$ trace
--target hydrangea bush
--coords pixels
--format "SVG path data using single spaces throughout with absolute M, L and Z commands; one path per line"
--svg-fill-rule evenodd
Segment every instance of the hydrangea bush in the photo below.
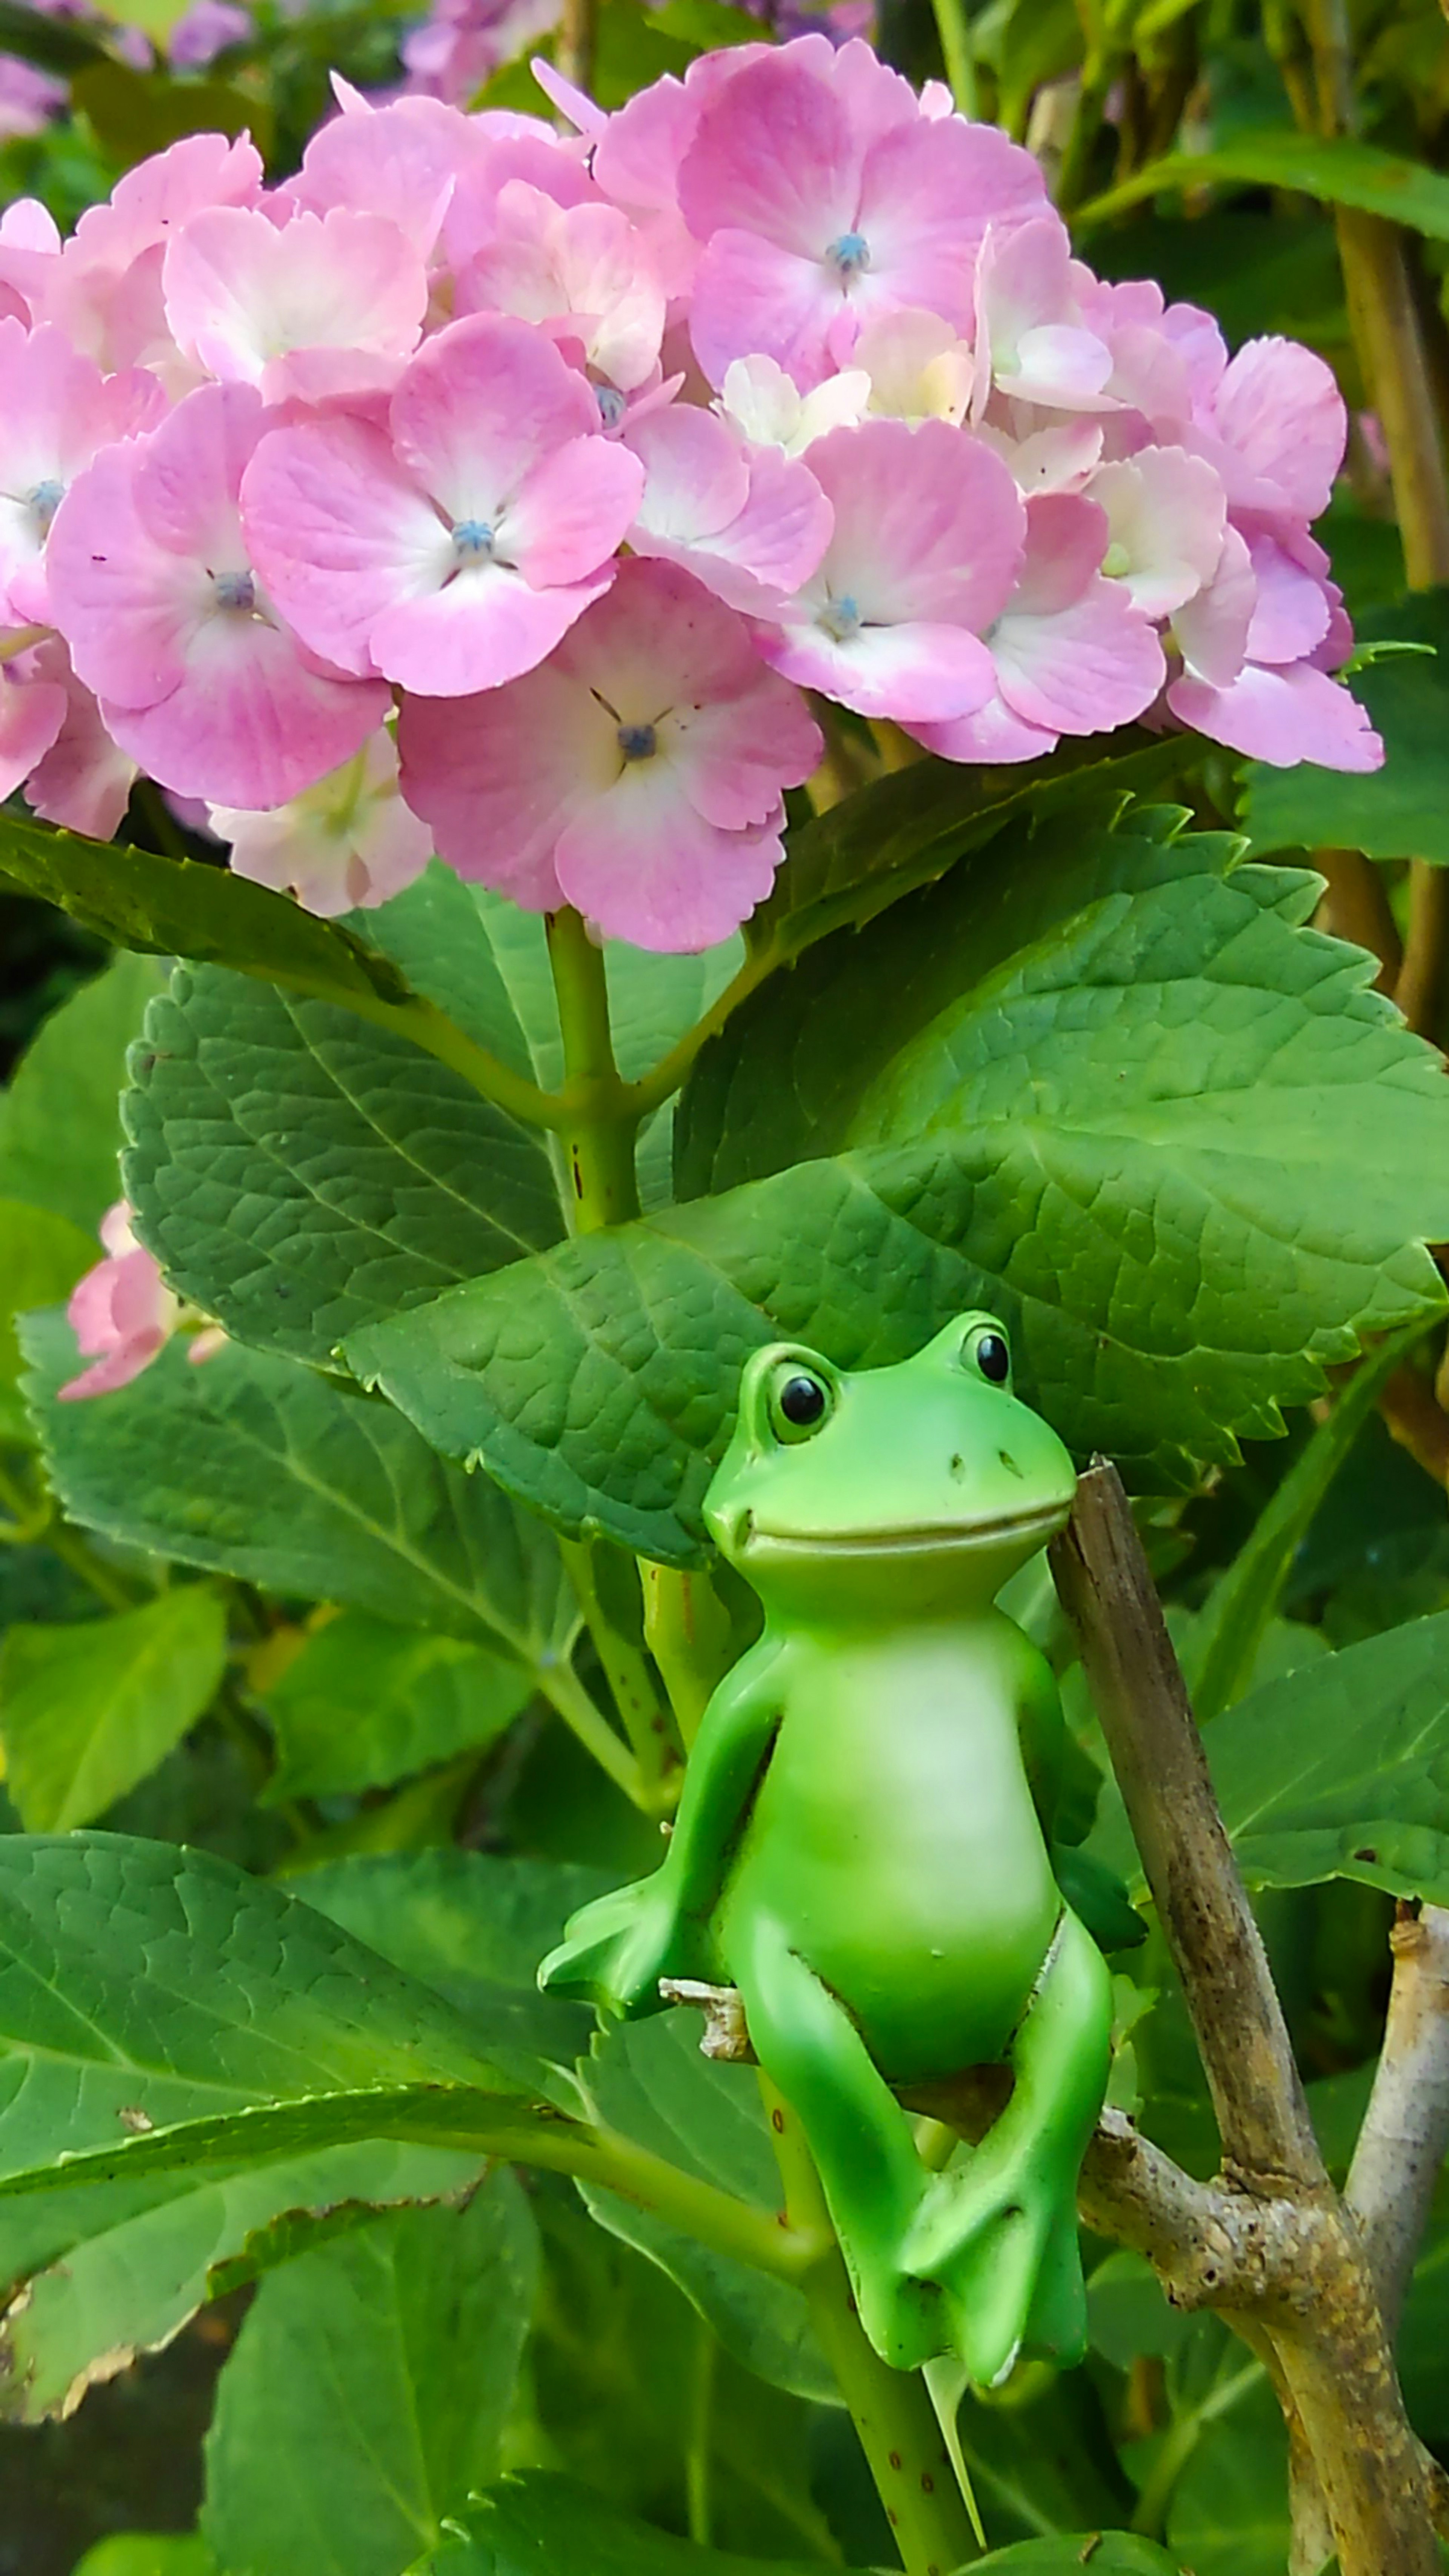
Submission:
M 221 2359 L 198 2530 L 100 2542 L 84 2576 L 784 2576 L 810 2563 L 1106 2576 L 1429 2576 L 1449 2403 L 1438 2219 L 1410 2284 L 1449 2102 L 1437 2035 L 1449 1904 L 1449 1571 L 1442 1252 L 1449 1235 L 1442 744 L 1449 542 L 1424 287 L 1386 206 L 1449 238 L 1443 181 L 1358 141 L 1215 149 L 1178 10 L 1016 78 L 1021 11 L 940 12 L 950 87 L 910 43 L 911 80 L 862 39 L 853 0 L 810 27 L 677 0 L 646 23 L 674 67 L 595 85 L 573 0 L 525 106 L 473 88 L 558 13 L 446 0 L 369 92 L 344 79 L 298 154 L 187 121 L 256 94 L 264 15 L 205 0 L 168 35 L 172 73 L 107 54 L 177 125 L 65 229 L 28 194 L 0 214 L 0 883 L 56 905 L 119 953 L 45 1025 L 0 1101 L 0 2246 L 0 2413 L 19 2426 L 157 2404 Z M 1044 1563 L 1009 1601 L 1063 1674 L 1071 1735 L 1059 1835 L 1082 1873 L 1129 1886 L 1110 2105 L 1083 2186 L 1093 2351 L 1076 2374 L 1026 2360 L 998 2392 L 886 2369 L 862 2335 L 812 2174 L 749 2067 L 701 2054 L 696 2013 L 602 2033 L 533 1977 L 578 1902 L 657 1858 L 705 1701 L 753 1636 L 754 1602 L 711 1554 L 701 1509 L 750 1351 L 788 1335 L 855 1369 L 907 1357 L 966 1307 L 1001 1317 L 1022 1390 L 1075 1449 L 1121 1465 L 1202 1721 L 1228 1847 L 1261 1908 L 1288 2024 L 1252 1942 L 1138 1860 L 1079 1652 Z M 1258 171 L 1347 204 L 1270 221 L 1337 281 L 1295 339 L 1282 293 L 1228 323 L 1233 249 L 1202 192 Z M 1133 275 L 1150 237 L 1180 276 L 1199 222 L 1218 251 L 1210 296 Z M 1169 1675 L 1140 1576 L 1117 1668 Z M 1113 217 L 1188 185 L 1196 218 L 1121 237 Z M 1261 2125 L 1235 2123 L 1258 2010 L 1270 2039 Z M 134 2515 L 185 2524 L 193 2488 Z

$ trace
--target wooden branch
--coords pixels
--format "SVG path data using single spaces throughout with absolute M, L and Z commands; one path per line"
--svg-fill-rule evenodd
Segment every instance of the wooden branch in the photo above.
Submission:
M 1440 2171 L 1449 2148 L 1449 1911 L 1427 1904 L 1418 1915 L 1402 1906 L 1391 1935 L 1394 1971 L 1383 2049 L 1347 2183 L 1345 2203 L 1357 2220 L 1387 2329 L 1394 2333 Z
M 1099 1460 L 1080 1481 L 1072 1520 L 1051 1551 L 1057 1587 L 1075 1628 L 1105 1736 L 1148 1879 L 1181 1978 L 1219 2120 L 1227 2189 L 1273 2212 L 1274 2240 L 1248 2313 L 1266 2337 L 1295 2462 L 1293 2576 L 1320 2565 L 1327 2530 L 1343 2576 L 1434 2576 L 1438 2554 L 1422 2451 L 1409 2427 L 1364 2245 L 1327 2180 L 1261 1941 L 1238 1874 L 1151 1576 L 1116 1469 Z
M 1121 1481 L 1114 1466 L 1098 1460 L 1081 1479 L 1072 1520 L 1050 1550 L 1056 1586 L 1077 1633 L 1088 1679 L 1149 1885 L 1177 1966 L 1210 2087 L 1229 2175 L 1259 2192 L 1327 2192 L 1327 2180 L 1263 1946 L 1224 1830 L 1187 1694 Z

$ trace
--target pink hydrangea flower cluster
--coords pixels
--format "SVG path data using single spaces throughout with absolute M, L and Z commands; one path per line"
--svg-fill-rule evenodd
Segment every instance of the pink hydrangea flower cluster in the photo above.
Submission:
M 708 55 L 607 115 L 541 70 L 572 130 L 411 96 L 376 108 L 347 90 L 292 181 L 269 189 L 250 143 L 192 137 L 129 174 L 63 244 L 36 207 L 12 207 L 0 229 L 0 789 L 22 785 L 37 812 L 97 833 L 115 828 L 137 769 L 177 797 L 204 800 L 242 867 L 322 910 L 384 899 L 429 853 L 539 910 L 574 903 L 601 932 L 665 951 L 718 941 L 763 898 L 780 857 L 785 798 L 820 762 L 822 700 L 959 762 L 1015 762 L 1134 720 L 1189 727 L 1264 760 L 1372 768 L 1382 750 L 1337 670 L 1351 635 L 1311 522 L 1326 503 L 1345 443 L 1344 406 L 1322 360 L 1280 338 L 1228 353 L 1212 319 L 1143 285 L 1104 285 L 1075 259 L 1030 155 L 882 65 L 866 44 L 814 35 Z

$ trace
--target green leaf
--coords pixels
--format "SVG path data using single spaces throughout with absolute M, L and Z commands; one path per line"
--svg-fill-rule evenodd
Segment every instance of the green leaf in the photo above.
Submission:
M 0 1735 L 4 1744 L 6 1786 L 28 1832 L 59 1832 L 90 1822 L 149 1774 L 208 1708 L 223 1675 L 227 1649 L 225 1609 L 219 1595 L 207 1584 L 177 1585 L 138 1609 L 76 1625 L 13 1624 L 0 1644 Z
M 1268 128 L 1240 133 L 1208 153 L 1178 153 L 1144 166 L 1128 179 L 1079 209 L 1073 217 L 1074 230 L 1084 234 L 1147 199 L 1189 187 L 1195 191 L 1214 184 L 1281 188 L 1374 214 L 1436 239 L 1449 239 L 1449 179 L 1423 164 L 1361 142 L 1304 135 L 1288 129 Z
M 702 1551 L 701 1499 L 728 1432 L 740 1367 L 751 1349 L 780 1335 L 812 1342 L 843 1367 L 903 1358 L 966 1306 L 1000 1312 L 1016 1340 L 1023 1390 L 1077 1450 L 1114 1453 L 1133 1473 L 1180 1478 L 1190 1460 L 1233 1456 L 1233 1433 L 1272 1434 L 1282 1405 L 1321 1391 L 1325 1364 L 1351 1356 L 1361 1339 L 1439 1310 L 1444 1289 L 1423 1245 L 1449 1236 L 1449 1097 L 1436 1058 L 1366 986 L 1372 960 L 1301 926 L 1317 888 L 1303 873 L 1246 866 L 1221 875 L 1222 843 L 1188 836 L 1153 853 L 1154 883 L 1111 893 L 1013 955 L 920 1031 L 853 1110 L 844 1153 L 559 1248 L 350 1338 L 346 1356 L 443 1450 L 480 1459 L 499 1482 L 570 1532 L 592 1527 L 664 1562 L 691 1563 Z
M 491 2062 L 516 2081 L 573 2109 L 578 2097 L 572 2075 L 558 2077 L 588 2046 L 595 2019 L 589 2008 L 538 1993 L 537 1964 L 560 1939 L 569 1916 L 610 1882 L 602 1872 L 576 1865 L 442 1849 L 422 1853 L 353 1857 L 307 1874 L 305 1900 L 410 1976 L 429 1986 L 462 2012 Z
M 1050 763 L 981 772 L 932 758 L 874 782 L 789 834 L 786 857 L 769 896 L 748 922 L 747 946 L 772 964 L 787 963 L 834 929 L 867 924 L 903 895 L 942 876 L 964 853 L 1014 820 L 1025 820 L 1076 807 L 1084 791 L 1096 788 L 1121 798 L 1165 785 L 1201 756 L 1186 737 L 1165 738 L 1104 754 L 1095 746 L 1053 754 Z
M 505 2480 L 491 2495 L 475 2499 L 451 2535 L 412 2569 L 409 2576 L 542 2576 L 667 2576 L 804 2576 L 804 2570 L 698 2547 L 615 2512 L 595 2494 L 556 2478 L 535 2473 Z M 1089 2561 L 1095 2576 L 1179 2576 L 1175 2562 L 1151 2542 L 1111 2532 L 1090 2534 L 1090 2547 L 1081 2536 L 1035 2540 L 993 2553 L 973 2563 L 984 2576 L 1076 2576 Z
M 177 80 L 168 70 L 140 71 L 128 64 L 111 58 L 78 70 L 72 85 L 73 106 L 87 119 L 101 147 L 127 167 L 160 152 L 184 136 L 217 130 L 232 137 L 251 131 L 264 151 L 270 148 L 272 119 L 266 93 L 211 78 Z
M 345 2225 L 365 2205 L 467 2191 L 491 2142 L 524 2143 L 537 2119 L 447 1996 L 398 1970 L 306 1904 L 207 1855 L 103 1833 L 47 1839 L 0 1838 L 0 2276 L 29 2282 L 27 2296 L 7 2312 L 0 2350 L 0 2411 L 28 2422 L 71 2410 L 87 2386 L 173 2335 L 203 2299 L 285 2258 L 307 2231 Z
M 55 74 L 66 76 L 88 65 L 108 59 L 108 49 L 101 36 L 86 25 L 53 18 L 18 0 L 0 0 L 0 51 L 17 56 Z
M 1224 2421 L 1210 2428 L 1193 2453 L 1173 2498 L 1167 2527 L 1172 2548 L 1200 2576 L 1282 2576 L 1290 2544 L 1286 2436 L 1279 2405 L 1265 2381 Z
M 1352 685 L 1385 740 L 1386 761 L 1378 772 L 1350 777 L 1305 762 L 1287 770 L 1252 761 L 1243 766 L 1240 816 L 1256 854 L 1287 848 L 1352 847 L 1380 860 L 1417 857 L 1449 865 L 1449 588 L 1440 588 L 1370 610 L 1357 621 L 1360 640 L 1393 639 L 1431 644 L 1435 653 L 1392 655 L 1356 673 Z
M 530 1696 L 530 1678 L 518 1663 L 451 1636 L 408 1631 L 353 1609 L 310 1636 L 301 1652 L 264 1694 L 264 1705 L 278 1743 L 278 1765 L 264 1793 L 268 1802 L 384 1787 L 466 1750 L 480 1750 L 502 1732 Z
M 269 2233 L 288 2210 L 332 2212 L 354 2200 L 420 2197 L 465 2188 L 492 2138 L 526 2138 L 533 2117 L 527 2097 L 511 2089 L 456 2006 L 299 1901 L 209 1855 L 104 1834 L 0 1840 L 0 2273 L 30 2290 L 7 2314 L 0 2351 L 0 2408 L 27 2421 L 68 2408 L 91 2381 L 172 2334 L 207 2293 L 212 2267 L 229 2264 L 228 2283 L 278 2258 Z
M 0 1837 L 0 2172 L 12 2175 L 64 2153 L 113 2148 L 138 2130 L 368 2088 L 441 2084 L 506 2091 L 458 2010 L 293 1896 L 207 1853 L 101 1833 Z M 155 2143 L 142 2134 L 134 2142 L 153 2159 Z
M 148 1012 L 123 1110 L 131 1143 L 123 1161 L 140 1232 L 173 1286 L 246 1342 L 324 1363 L 349 1331 L 559 1240 L 564 1223 L 546 1145 L 405 1035 L 361 1021 L 351 1009 L 301 997 L 221 969 L 180 966 Z
M 66 2184 L 62 2171 L 44 2192 L 0 2203 L 0 2258 L 8 2281 L 28 2275 L 23 2306 L 10 2315 L 1 2354 L 0 2415 L 27 2423 L 69 2416 L 90 2386 L 115 2374 L 139 2354 L 165 2347 L 202 2303 L 248 2284 L 315 2242 L 364 2224 L 377 2207 L 455 2199 L 474 2188 L 487 2165 L 479 2145 L 433 2146 L 367 2139 L 258 2157 L 252 2166 L 215 2160 L 129 2177 L 123 2164 L 117 2179 Z M 331 2096 L 311 2110 L 310 2126 L 336 2125 L 336 2098 Z M 231 2124 L 232 2156 L 246 2149 L 247 2126 Z M 397 2095 L 366 2096 L 372 2119 Z M 308 2125 L 306 2107 L 291 2116 L 294 2129 Z
M 45 1021 L 0 1098 L 0 1196 L 63 1218 L 92 1238 L 100 1218 L 120 1194 L 118 1155 L 122 1140 L 118 1099 L 125 1080 L 126 1051 L 161 980 L 159 967 L 148 958 L 122 956 L 86 984 Z M 3 876 L 6 837 L 17 819 L 5 812 L 0 815 L 0 872 Z M 92 1245 L 91 1260 L 100 1259 L 99 1245 Z
M 1220 1805 L 1243 1877 L 1251 1887 L 1302 1887 L 1341 1877 L 1399 1896 L 1449 1904 L 1449 1612 L 1383 1632 L 1262 1686 L 1212 1722 L 1204 1741 Z M 1140 1891 L 1144 1884 L 1118 1794 L 1109 1782 L 1089 1847 Z
M 132 1385 L 91 1403 L 59 1404 L 54 1391 L 75 1368 L 73 1339 L 62 1319 L 28 1318 L 22 1340 L 34 1373 L 28 1391 L 40 1425 L 51 1480 L 73 1518 L 122 1542 L 245 1579 L 283 1596 L 328 1599 L 410 1627 L 446 1632 L 509 1655 L 545 1681 L 564 1653 L 576 1616 L 549 1532 L 518 1514 L 488 1480 L 448 1468 L 399 1415 L 295 1363 L 230 1345 L 195 1367 L 175 1342 Z
M 89 2550 L 74 2570 L 74 2576 L 222 2576 L 208 2548 L 199 2535 L 127 2533 L 110 2537 Z
M 406 992 L 394 967 L 345 928 L 304 911 L 290 899 L 209 863 L 101 843 L 6 812 L 0 815 L 0 881 L 18 892 L 44 898 L 121 948 L 230 966 L 292 989 L 334 997 L 397 1002 Z
M 615 2026 L 598 2039 L 583 2072 L 589 2092 L 607 2124 L 683 2168 L 772 2214 L 779 2208 L 780 2185 L 754 2070 L 707 2061 L 700 2052 L 699 2014 L 677 2010 L 642 2024 Z M 583 2200 L 600 2224 L 660 2265 L 710 2323 L 726 2349 L 759 2378 L 795 2394 L 830 2404 L 841 2402 L 833 2373 L 819 2348 L 802 2292 L 750 2269 L 694 2239 L 633 2202 L 581 2182 Z
M 1298 1550 L 1391 1371 L 1402 1362 L 1418 1327 L 1410 1327 L 1409 1336 L 1392 1336 L 1362 1362 L 1325 1421 L 1319 1423 L 1259 1517 L 1239 1554 L 1217 1581 L 1192 1623 L 1190 1649 L 1183 1657 L 1184 1672 L 1199 1723 L 1213 1719 L 1248 1687 Z
M 679 1198 L 704 1196 L 839 1148 L 868 1087 L 909 1040 L 1009 959 L 1077 923 L 1099 923 L 1112 900 L 1177 878 L 1181 811 L 1133 808 L 1124 815 L 1121 791 L 1096 788 L 1082 780 L 1067 816 L 1039 812 L 1033 803 L 997 821 L 990 835 L 956 859 L 943 881 L 897 899 L 862 938 L 852 926 L 816 942 L 787 975 L 773 977 L 735 1012 L 700 1054 L 678 1106 L 675 1180 Z M 1224 872 L 1238 852 L 1228 836 L 1197 836 L 1191 846 L 1200 865 Z
M 534 2297 L 538 2260 L 533 2222 L 517 2182 L 507 2173 L 496 2175 L 465 2209 L 400 2212 L 308 2254 L 264 2282 L 221 2379 L 207 2450 L 203 2529 L 222 2564 L 258 2576 L 296 2576 L 302 2547 L 308 2576 L 394 2576 L 442 2537 L 444 2520 L 495 2474 Z
M 79 1278 L 100 1259 L 100 1247 L 66 1217 L 0 1197 L 0 1441 L 28 1443 L 33 1435 L 16 1386 L 22 1360 L 13 1325 L 13 1316 L 66 1297 Z

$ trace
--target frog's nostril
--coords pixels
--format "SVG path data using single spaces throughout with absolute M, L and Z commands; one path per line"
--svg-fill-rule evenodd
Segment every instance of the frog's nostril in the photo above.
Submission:
M 752 1511 L 746 1509 L 737 1516 L 731 1533 L 732 1545 L 737 1549 L 742 1549 L 748 1546 L 754 1534 L 755 1523 Z
M 959 1479 L 965 1476 L 965 1463 L 961 1453 L 952 1454 L 949 1464 L 949 1471 L 952 1477 Z
M 1011 1455 L 1003 1449 L 998 1452 L 999 1460 L 1007 1470 L 1019 1479 L 1024 1476 L 1024 1472 Z

